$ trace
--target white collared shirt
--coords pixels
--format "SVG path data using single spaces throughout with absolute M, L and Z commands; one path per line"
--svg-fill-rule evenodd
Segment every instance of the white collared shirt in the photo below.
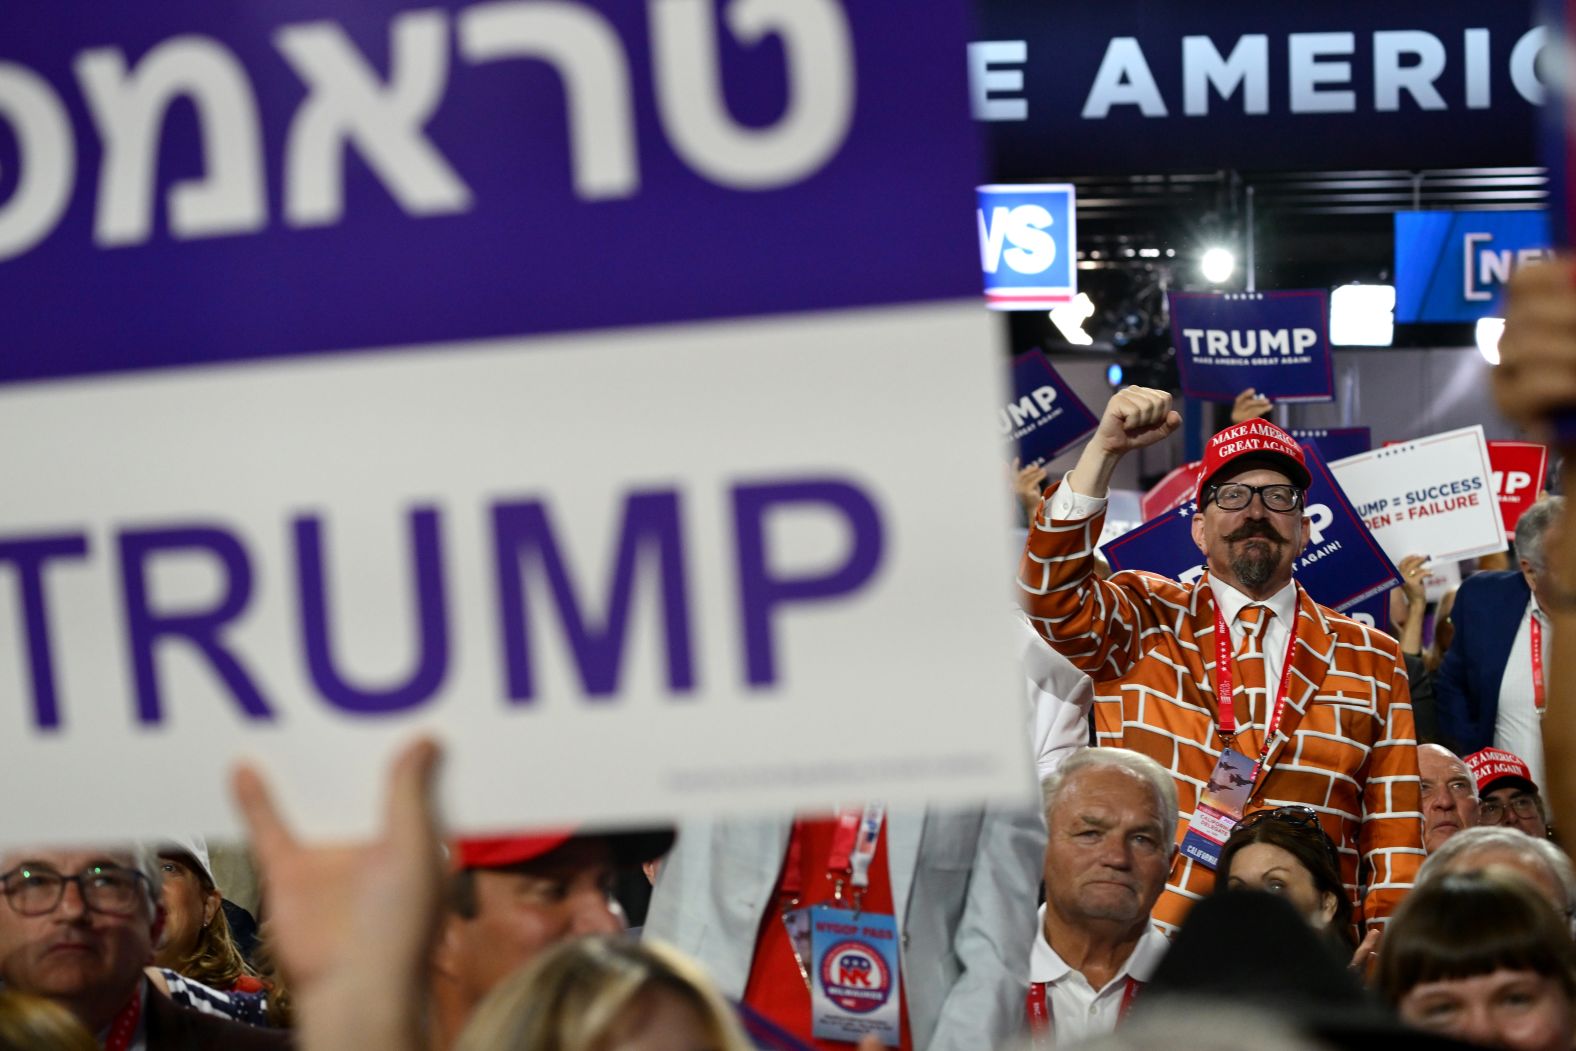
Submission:
M 1295 582 L 1290 583 L 1269 598 L 1257 601 L 1275 614 L 1265 627 L 1262 642 L 1267 690 L 1272 706 L 1284 667 L 1293 619 L 1297 611 L 1297 594 Z M 1092 516 L 1105 508 L 1106 498 L 1094 498 L 1075 493 L 1065 476 L 1062 485 L 1057 488 L 1046 508 L 1047 515 L 1058 520 L 1076 520 Z M 1243 607 L 1255 601 L 1212 574 L 1208 578 L 1214 600 L 1233 633 L 1233 652 L 1246 630 L 1244 625 L 1236 623 L 1235 617 Z M 1244 721 L 1239 714 L 1239 726 L 1252 725 L 1264 729 L 1270 712 L 1252 711 Z
M 1500 688 L 1494 734 L 1494 745 L 1518 756 L 1526 762 L 1533 780 L 1542 791 L 1545 787 L 1541 719 L 1536 710 L 1531 662 L 1531 620 L 1536 615 L 1541 622 L 1545 692 L 1547 698 L 1547 681 L 1552 635 L 1547 619 L 1538 608 L 1536 598 L 1532 597 L 1524 611 L 1505 666 Z
M 1113 1031 L 1118 1021 L 1129 978 L 1141 983 L 1149 981 L 1169 946 L 1167 939 L 1154 927 L 1148 926 L 1121 969 L 1101 990 L 1094 990 L 1081 972 L 1073 969 L 1051 947 L 1045 935 L 1045 904 L 1039 908 L 1036 939 L 1031 952 L 1029 976 L 1031 983 L 1044 983 L 1053 1039 L 1059 1045 Z

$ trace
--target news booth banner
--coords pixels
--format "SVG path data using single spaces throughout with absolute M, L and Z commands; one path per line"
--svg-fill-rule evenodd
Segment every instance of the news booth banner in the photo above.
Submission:
M 1503 520 L 1494 491 L 1491 465 L 1482 426 L 1478 425 L 1388 446 L 1332 463 L 1330 468 L 1384 551 L 1396 562 L 1411 554 L 1426 555 L 1431 562 L 1457 561 L 1503 551 L 1507 545 Z
M 1301 444 L 1305 446 L 1310 442 L 1316 444 L 1326 463 L 1368 451 L 1372 448 L 1371 429 L 1365 426 L 1351 427 L 1307 429 L 1291 429 L 1287 432 Z
M 962 0 L 934 4 L 895 35 L 890 5 L 824 0 L 747 4 L 458 4 L 407 10 L 341 1 L 141 0 L 113 6 L 70 0 L 0 9 L 0 161 L 9 196 L 0 207 L 6 354 L 0 357 L 0 549 L 13 597 L 0 601 L 0 790 L 15 801 L 0 836 L 13 841 L 236 833 L 225 776 L 241 755 L 262 762 L 291 818 L 316 837 L 366 834 L 380 810 L 386 761 L 403 741 L 431 732 L 448 748 L 442 796 L 457 831 L 821 807 L 849 798 L 941 802 L 1023 795 L 1031 783 L 1001 590 L 1001 445 L 985 422 L 1002 397 L 997 327 L 982 306 L 967 188 L 980 181 L 963 62 L 970 10 Z M 763 33 L 782 62 L 746 61 Z M 874 426 L 896 406 L 918 426 Z
M 1183 394 L 1208 400 L 1232 402 L 1243 389 L 1251 388 L 1275 402 L 1333 401 L 1333 381 L 1328 329 L 1328 295 L 1323 289 L 1240 293 L 1169 292 L 1172 333 Z
M 1099 419 L 1073 392 L 1041 351 L 1034 350 L 1014 358 L 1012 400 L 998 410 L 997 422 L 1003 438 L 1013 445 L 1012 455 L 1017 456 L 1024 466 L 1040 465 L 1053 459 L 1085 438 L 1097 428 Z
M 1377 545 L 1316 449 L 1304 450 L 1312 481 L 1305 497 L 1305 514 L 1309 520 L 1309 542 L 1293 564 L 1293 576 L 1317 603 L 1343 612 L 1399 583 L 1401 577 L 1392 562 Z M 1190 583 L 1199 580 L 1206 566 L 1192 536 L 1192 522 L 1199 505 L 1190 497 L 1188 501 L 1103 546 L 1102 552 L 1114 570 L 1145 570 Z
M 998 311 L 1045 310 L 1071 301 L 1077 295 L 1076 196 L 1073 184 L 984 185 L 976 188 L 976 223 L 987 306 Z
M 1522 514 L 1535 503 L 1542 493 L 1547 470 L 1548 448 L 1540 443 L 1513 441 L 1489 441 L 1487 445 L 1494 491 L 1502 516 L 1504 530 L 1508 536 L 1512 534 Z

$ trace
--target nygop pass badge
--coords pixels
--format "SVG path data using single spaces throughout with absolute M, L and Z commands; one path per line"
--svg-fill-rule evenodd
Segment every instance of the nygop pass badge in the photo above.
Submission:
M 899 936 L 893 916 L 821 906 L 811 910 L 811 935 L 813 1034 L 820 1039 L 854 1041 L 873 1033 L 887 1046 L 899 1046 L 901 1032 L 899 982 Z

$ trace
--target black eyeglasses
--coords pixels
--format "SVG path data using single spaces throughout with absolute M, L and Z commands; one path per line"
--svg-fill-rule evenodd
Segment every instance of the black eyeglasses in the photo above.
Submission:
M 1303 503 L 1303 492 L 1295 486 L 1283 484 L 1253 486 L 1241 483 L 1227 483 L 1207 486 L 1204 501 L 1206 505 L 1212 500 L 1221 510 L 1228 511 L 1240 510 L 1248 507 L 1255 495 L 1259 496 L 1265 508 L 1271 511 L 1285 513 L 1298 509 Z
M 1258 811 L 1246 816 L 1232 833 L 1233 837 L 1265 823 L 1272 822 L 1312 832 L 1321 843 L 1336 872 L 1342 871 L 1339 853 L 1334 843 L 1324 830 L 1316 811 L 1306 805 L 1287 805 L 1276 808 Z
M 141 884 L 147 879 L 141 872 L 110 865 L 92 866 L 75 875 L 66 876 L 49 869 L 21 866 L 0 876 L 0 889 L 10 907 L 24 916 L 37 916 L 53 912 L 63 899 L 66 885 L 74 882 L 87 909 L 106 914 L 123 916 L 132 914 L 144 899 Z
M 1528 795 L 1513 796 L 1509 801 L 1481 801 L 1479 805 L 1480 823 L 1499 823 L 1507 810 L 1513 811 L 1517 816 L 1524 817 L 1541 816 L 1536 797 Z

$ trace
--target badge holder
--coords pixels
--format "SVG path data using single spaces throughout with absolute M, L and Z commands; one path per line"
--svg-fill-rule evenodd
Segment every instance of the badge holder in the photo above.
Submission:
M 887 1048 L 901 1044 L 901 979 L 900 938 L 895 916 L 864 911 L 863 901 L 884 818 L 884 805 L 870 804 L 861 811 L 841 811 L 828 862 L 828 876 L 835 880 L 832 903 L 801 908 L 796 897 L 781 915 L 801 973 L 811 993 L 812 1034 L 818 1039 L 855 1043 L 869 1035 L 876 1035 Z

